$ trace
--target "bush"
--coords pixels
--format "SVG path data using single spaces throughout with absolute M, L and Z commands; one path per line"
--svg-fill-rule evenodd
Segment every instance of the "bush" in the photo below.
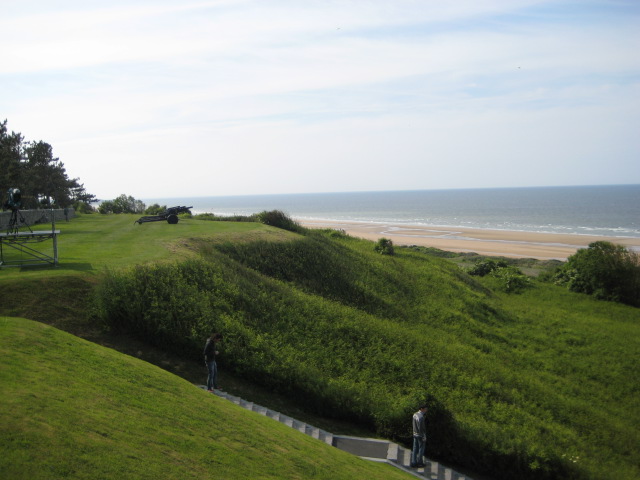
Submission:
M 531 285 L 531 280 L 518 269 L 510 266 L 511 267 L 500 267 L 493 270 L 490 275 L 495 278 L 498 279 L 500 288 L 507 293 L 516 293 L 520 292 Z
M 325 229 L 324 232 L 326 232 L 331 238 L 342 239 L 349 238 L 349 236 L 344 229 Z
M 375 251 L 383 255 L 394 255 L 394 248 L 392 240 L 384 238 L 380 238 L 376 244 L 374 248 Z
M 561 267 L 555 277 L 555 283 L 565 285 L 572 291 L 586 293 L 600 299 L 618 302 L 640 307 L 640 257 L 637 253 L 629 251 L 623 246 L 604 241 L 599 241 L 590 244 L 587 249 L 578 250 L 574 255 L 570 256 L 565 265 Z
M 156 203 L 146 208 L 144 212 L 145 215 L 158 215 L 164 213 L 167 209 L 166 205 L 162 206 L 160 206 L 160 205 Z
M 301 232 L 303 229 L 297 222 L 293 220 L 283 212 L 278 210 L 271 211 L 263 211 L 256 215 L 256 219 L 261 223 L 297 233 Z
M 141 200 L 137 200 L 133 197 L 122 194 L 115 199 L 103 201 L 98 208 L 99 213 L 104 214 L 114 213 L 116 214 L 125 213 L 142 214 L 145 210 L 145 205 Z
M 509 267 L 507 263 L 503 261 L 497 261 L 490 259 L 479 261 L 466 273 L 475 276 L 480 276 L 482 277 L 492 273 L 497 269 Z
M 508 265 L 505 261 L 498 261 L 491 259 L 485 259 L 476 263 L 467 273 L 474 276 L 479 276 L 483 277 L 489 275 L 497 280 L 498 288 L 508 293 L 515 293 L 520 292 L 531 285 L 531 280 L 525 275 L 517 267 Z

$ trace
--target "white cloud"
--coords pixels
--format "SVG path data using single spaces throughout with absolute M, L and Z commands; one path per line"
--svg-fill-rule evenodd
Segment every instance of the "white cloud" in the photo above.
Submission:
M 197 187 L 197 194 L 209 194 L 210 185 L 224 193 L 248 193 L 454 187 L 531 184 L 591 183 L 604 173 L 597 160 L 610 151 L 629 170 L 619 181 L 640 183 L 640 169 L 627 163 L 640 146 L 629 126 L 638 123 L 639 34 L 636 16 L 607 2 L 590 2 L 581 7 L 560 1 L 349 1 L 267 2 L 227 0 L 181 4 L 157 1 L 118 2 L 96 9 L 84 1 L 55 9 L 47 2 L 23 1 L 0 20 L 0 53 L 0 87 L 12 94 L 0 98 L 0 112 L 28 139 L 43 139 L 52 144 L 71 176 L 79 176 L 89 190 L 105 197 L 125 192 L 150 197 Z M 553 157 L 559 151 L 542 176 L 532 165 Z M 181 175 L 169 174 L 178 158 Z M 614 168 L 605 173 L 615 183 Z M 242 178 L 242 188 L 229 181 Z M 606 15 L 590 13 L 599 7 Z

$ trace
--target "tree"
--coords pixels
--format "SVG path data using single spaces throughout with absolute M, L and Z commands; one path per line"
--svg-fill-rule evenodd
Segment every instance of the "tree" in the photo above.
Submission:
M 78 201 L 89 203 L 95 201 L 95 196 L 87 193 L 77 178 L 72 180 L 68 178 L 64 164 L 57 158 L 53 158 L 53 150 L 50 144 L 42 141 L 34 142 L 24 142 L 22 135 L 14 132 L 8 133 L 7 120 L 0 123 L 0 195 L 4 195 L 9 188 L 17 188 L 21 190 L 24 208 L 54 207 L 67 207 Z
M 4 196 L 9 188 L 17 188 L 20 186 L 21 178 L 22 143 L 23 139 L 21 135 L 14 132 L 8 135 L 7 124 L 6 120 L 0 123 L 0 197 Z
M 144 213 L 146 205 L 141 200 L 137 200 L 133 197 L 122 194 L 115 199 L 102 202 L 98 209 L 99 213 L 106 214 L 113 213 L 117 214 L 124 213 L 131 213 L 140 214 Z
M 58 158 L 54 158 L 51 145 L 42 141 L 37 142 L 28 142 L 23 150 L 27 160 L 25 165 L 27 174 L 23 179 L 23 191 L 26 197 L 32 199 L 32 207 L 42 206 L 48 207 L 68 205 L 72 203 L 69 195 L 72 182 L 68 179 L 64 165 Z
M 167 209 L 167 205 L 161 206 L 157 203 L 154 203 L 154 204 L 146 208 L 144 212 L 145 215 L 158 215 L 164 213 Z
M 573 255 L 569 257 L 566 263 L 555 276 L 556 283 L 566 285 L 570 290 L 589 294 L 601 299 L 619 302 L 640 307 L 640 256 L 622 246 L 605 241 L 599 241 L 590 244 L 587 249 L 580 249 Z

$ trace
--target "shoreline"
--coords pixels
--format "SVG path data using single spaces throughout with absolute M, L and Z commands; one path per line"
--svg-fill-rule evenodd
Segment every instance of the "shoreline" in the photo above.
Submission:
M 533 232 L 502 230 L 478 229 L 463 227 L 449 227 L 349 221 L 323 220 L 314 220 L 295 218 L 298 223 L 307 228 L 329 228 L 344 231 L 351 236 L 375 241 L 384 237 L 392 240 L 394 244 L 400 246 L 413 245 L 436 248 L 454 252 L 474 252 L 482 255 L 521 258 L 534 258 L 542 260 L 565 260 L 579 249 L 588 247 L 590 243 L 597 241 L 607 241 L 624 246 L 634 251 L 640 251 L 640 238 Z

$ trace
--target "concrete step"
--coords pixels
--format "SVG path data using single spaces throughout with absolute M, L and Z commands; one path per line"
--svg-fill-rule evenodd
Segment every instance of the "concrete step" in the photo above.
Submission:
M 293 419 L 293 421 L 292 428 L 306 434 L 307 424 L 303 422 Z
M 408 467 L 410 466 L 411 458 L 411 450 L 407 449 L 403 447 L 398 447 L 398 463 L 403 466 Z
M 267 414 L 268 409 L 266 407 L 259 405 L 254 404 L 252 410 L 257 413 L 262 414 L 260 415 L 266 416 Z
M 330 433 L 323 430 L 320 430 L 318 439 L 323 442 L 329 445 L 333 445 L 333 434 Z
M 276 411 L 268 410 L 266 416 L 276 421 L 280 421 L 280 417 L 281 415 L 280 413 Z
M 294 427 L 293 426 L 294 419 L 291 417 L 281 414 L 280 413 L 280 417 L 279 421 L 290 427 Z
M 313 438 L 317 439 L 319 438 L 320 430 L 319 428 L 310 425 L 306 425 L 305 431 L 304 433 Z
M 214 390 L 214 394 L 244 408 L 268 417 L 325 443 L 365 459 L 375 461 L 386 462 L 418 478 L 427 478 L 431 480 L 473 480 L 461 474 L 436 462 L 427 459 L 425 468 L 416 469 L 410 468 L 411 450 L 400 446 L 395 443 L 385 440 L 338 435 L 333 434 L 288 416 L 220 390 Z M 206 385 L 198 385 L 198 387 L 206 391 Z
M 390 442 L 383 440 L 356 437 L 344 436 L 335 436 L 334 434 L 333 446 L 358 456 L 381 459 L 387 459 L 387 456 Z

